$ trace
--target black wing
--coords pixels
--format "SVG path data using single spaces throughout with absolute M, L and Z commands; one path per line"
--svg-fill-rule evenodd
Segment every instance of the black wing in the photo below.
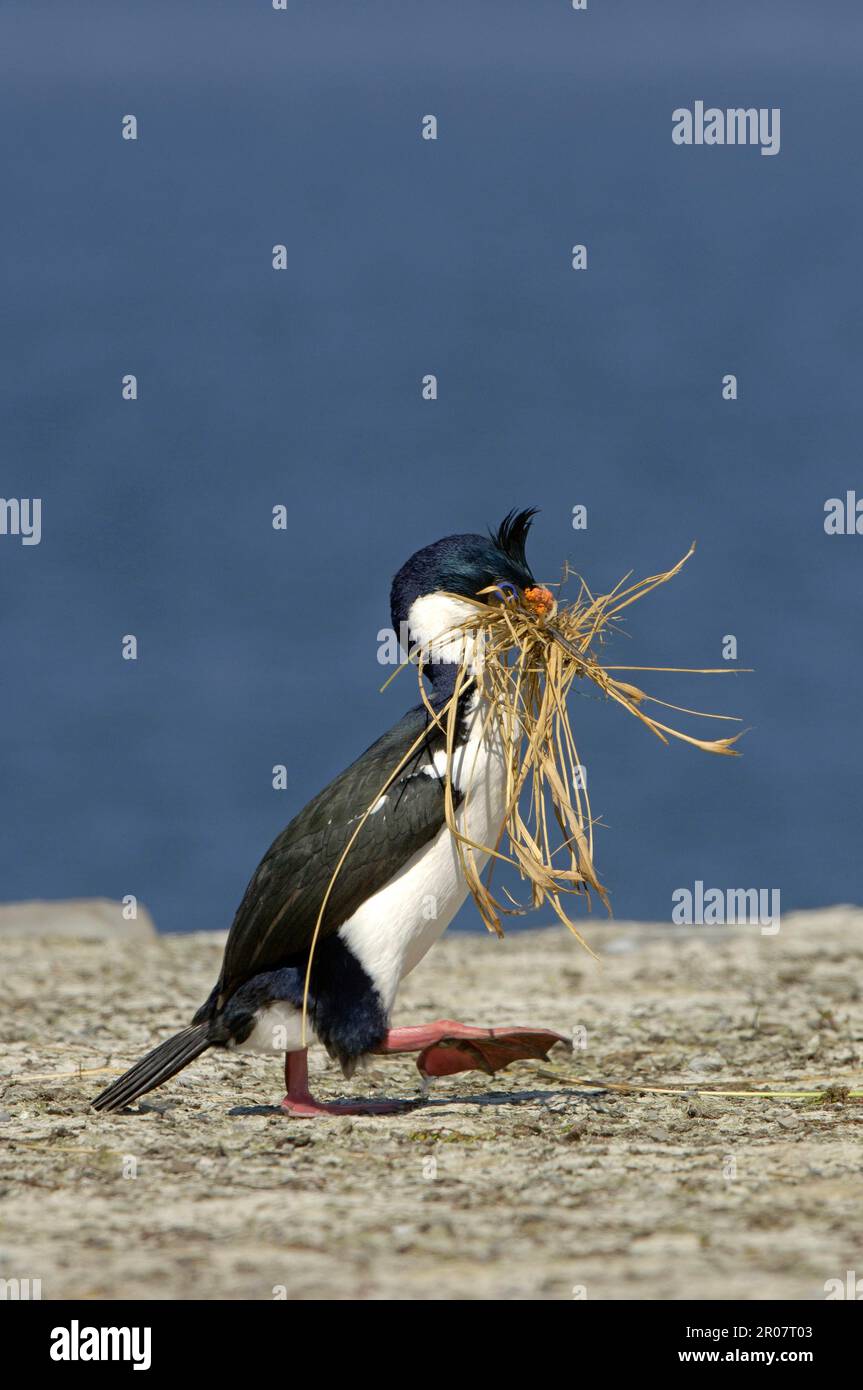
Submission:
M 219 1006 L 246 978 L 281 966 L 309 949 L 320 907 L 334 869 L 366 809 L 375 801 L 383 784 L 425 729 L 427 736 L 389 788 L 383 806 L 365 820 L 334 883 L 320 929 L 319 939 L 334 934 L 368 896 L 382 888 L 409 858 L 439 833 L 445 823 L 444 780 L 422 771 L 435 751 L 445 748 L 445 737 L 422 706 L 414 709 L 329 784 L 290 822 L 270 847 L 249 884 L 229 932 L 218 990 Z

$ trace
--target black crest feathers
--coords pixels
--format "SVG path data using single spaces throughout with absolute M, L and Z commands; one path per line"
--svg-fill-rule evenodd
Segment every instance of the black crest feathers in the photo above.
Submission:
M 529 508 L 521 511 L 511 510 L 500 524 L 496 532 L 490 532 L 491 539 L 498 548 L 516 567 L 527 568 L 526 553 L 526 543 L 533 517 L 537 512 L 538 508 Z

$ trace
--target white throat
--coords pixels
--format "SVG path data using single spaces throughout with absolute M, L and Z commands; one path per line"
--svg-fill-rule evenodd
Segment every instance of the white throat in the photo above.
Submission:
M 482 636 L 476 632 L 465 633 L 459 629 L 477 613 L 475 605 L 466 600 L 443 593 L 431 593 L 415 600 L 408 613 L 408 630 L 412 648 L 421 648 L 425 665 L 447 662 L 457 665 L 464 664 L 470 672 L 475 672 L 481 663 Z

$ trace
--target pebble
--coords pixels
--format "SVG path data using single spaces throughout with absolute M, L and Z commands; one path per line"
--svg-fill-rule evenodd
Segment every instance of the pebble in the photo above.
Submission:
M 698 1073 L 717 1071 L 724 1069 L 726 1065 L 724 1058 L 716 1052 L 697 1055 L 689 1059 L 687 1065 L 689 1070 Z

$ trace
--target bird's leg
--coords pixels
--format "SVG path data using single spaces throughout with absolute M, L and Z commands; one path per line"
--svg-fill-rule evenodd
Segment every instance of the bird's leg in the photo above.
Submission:
M 418 1052 L 417 1065 L 423 1077 L 439 1077 L 476 1069 L 491 1075 L 514 1061 L 526 1059 L 544 1060 L 552 1046 L 559 1042 L 571 1049 L 570 1039 L 550 1030 L 522 1027 L 484 1028 L 467 1025 L 450 1020 L 439 1020 L 433 1023 L 392 1029 L 377 1051 L 384 1054 Z
M 413 1108 L 415 1101 L 353 1101 L 317 1102 L 309 1091 L 308 1080 L 307 1049 L 286 1053 L 285 1074 L 287 1093 L 280 1107 L 289 1115 L 300 1118 L 312 1118 L 320 1116 L 350 1116 L 392 1114 Z

